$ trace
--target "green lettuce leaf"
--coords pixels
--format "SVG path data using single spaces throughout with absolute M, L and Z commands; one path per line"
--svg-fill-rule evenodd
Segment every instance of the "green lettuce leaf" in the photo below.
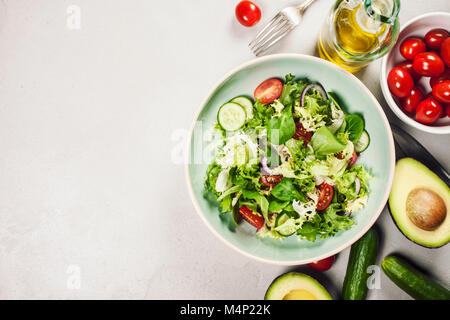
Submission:
M 313 149 L 316 156 L 322 157 L 327 155 L 337 153 L 344 150 L 346 146 L 339 141 L 336 137 L 326 126 L 323 126 L 317 130 L 313 135 L 311 141 L 311 145 Z
M 271 194 L 276 198 L 283 201 L 290 201 L 297 200 L 306 201 L 306 196 L 305 198 L 304 194 L 297 190 L 297 189 L 294 184 L 294 179 L 288 178 L 283 178 L 281 182 L 279 183 L 272 189 Z
M 349 133 L 349 138 L 352 142 L 356 142 L 361 136 L 364 130 L 364 123 L 363 119 L 359 116 L 355 114 L 350 114 L 352 115 L 347 115 L 345 118 L 346 126 L 345 130 Z
M 296 129 L 295 124 L 292 113 L 292 107 L 286 107 L 281 111 L 281 115 L 277 117 L 272 117 L 269 122 L 267 128 L 267 132 L 268 140 L 272 143 L 278 145 L 284 144 L 288 140 L 295 134 Z
M 259 208 L 261 209 L 261 212 L 264 217 L 264 218 L 267 222 L 268 219 L 269 203 L 265 196 L 258 193 L 257 191 L 243 190 L 242 193 L 242 197 L 246 198 L 247 199 L 254 200 Z
M 269 212 L 271 212 L 280 213 L 286 206 L 290 204 L 290 202 L 289 201 L 285 201 L 281 202 L 276 200 L 271 200 L 269 204 Z

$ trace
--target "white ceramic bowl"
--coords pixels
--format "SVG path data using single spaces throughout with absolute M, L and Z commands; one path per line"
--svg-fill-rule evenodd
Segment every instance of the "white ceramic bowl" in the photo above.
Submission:
M 389 53 L 383 58 L 380 78 L 380 82 L 383 94 L 388 104 L 395 114 L 404 122 L 411 126 L 423 131 L 436 134 L 450 134 L 450 117 L 441 118 L 435 123 L 431 125 L 425 125 L 416 121 L 409 115 L 403 112 L 397 103 L 398 99 L 393 97 L 390 92 L 387 83 L 387 76 L 390 70 L 398 64 L 406 60 L 401 55 L 399 49 L 400 45 L 404 39 L 414 36 L 422 37 L 430 30 L 436 28 L 443 28 L 450 31 L 450 13 L 442 12 L 434 12 L 419 16 L 407 22 L 402 28 L 397 42 Z M 422 77 L 422 79 L 418 82 L 419 86 L 423 88 L 426 93 L 431 92 L 431 88 L 429 84 L 429 78 Z

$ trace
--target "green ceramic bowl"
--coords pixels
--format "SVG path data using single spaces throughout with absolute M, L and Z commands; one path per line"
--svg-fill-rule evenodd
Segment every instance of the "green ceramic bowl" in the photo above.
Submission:
M 279 54 L 259 58 L 243 64 L 230 72 L 212 89 L 201 105 L 194 119 L 188 144 L 188 157 L 186 167 L 186 175 L 189 192 L 196 210 L 205 223 L 217 237 L 236 250 L 259 261 L 282 265 L 297 265 L 319 260 L 341 251 L 360 238 L 377 220 L 387 201 L 393 178 L 395 162 L 394 144 L 390 127 L 384 112 L 374 96 L 355 76 L 329 62 L 310 56 L 295 54 Z M 274 77 L 284 78 L 287 73 L 300 77 L 306 77 L 313 81 L 321 83 L 328 92 L 334 92 L 348 112 L 362 114 L 371 138 L 371 144 L 358 160 L 370 169 L 374 178 L 370 182 L 371 193 L 366 207 L 354 215 L 355 225 L 349 230 L 338 233 L 335 237 L 311 242 L 299 240 L 294 236 L 281 240 L 265 238 L 261 239 L 255 236 L 255 229 L 245 222 L 235 228 L 230 213 L 220 215 L 218 205 L 211 197 L 204 195 L 204 181 L 206 170 L 210 160 L 204 155 L 217 141 L 207 141 L 216 122 L 217 111 L 222 104 L 239 95 L 253 96 L 253 91 L 263 80 Z

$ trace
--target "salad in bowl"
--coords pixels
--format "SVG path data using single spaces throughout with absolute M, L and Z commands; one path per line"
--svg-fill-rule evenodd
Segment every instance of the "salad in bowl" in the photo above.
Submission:
M 368 181 L 371 177 L 370 169 L 359 163 L 358 156 L 368 148 L 370 141 L 364 120 L 359 114 L 346 112 L 332 93 L 328 93 L 320 83 L 288 74 L 283 81 L 275 77 L 264 81 L 254 90 L 254 99 L 244 96 L 235 97 L 218 108 L 215 129 L 220 136 L 214 159 L 207 168 L 204 193 L 214 197 L 220 207 L 221 214 L 229 214 L 236 225 L 244 221 L 256 228 L 256 237 L 280 239 L 295 236 L 302 240 L 313 242 L 317 239 L 333 237 L 340 231 L 347 230 L 355 224 L 353 217 L 367 204 L 370 194 Z

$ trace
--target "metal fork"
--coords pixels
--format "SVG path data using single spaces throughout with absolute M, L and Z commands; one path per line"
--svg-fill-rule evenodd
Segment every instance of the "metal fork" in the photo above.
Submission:
M 288 7 L 279 12 L 257 35 L 255 39 L 248 44 L 250 48 L 257 57 L 276 43 L 285 36 L 298 25 L 301 21 L 302 16 L 304 12 L 315 0 L 306 0 L 298 6 L 294 6 Z

